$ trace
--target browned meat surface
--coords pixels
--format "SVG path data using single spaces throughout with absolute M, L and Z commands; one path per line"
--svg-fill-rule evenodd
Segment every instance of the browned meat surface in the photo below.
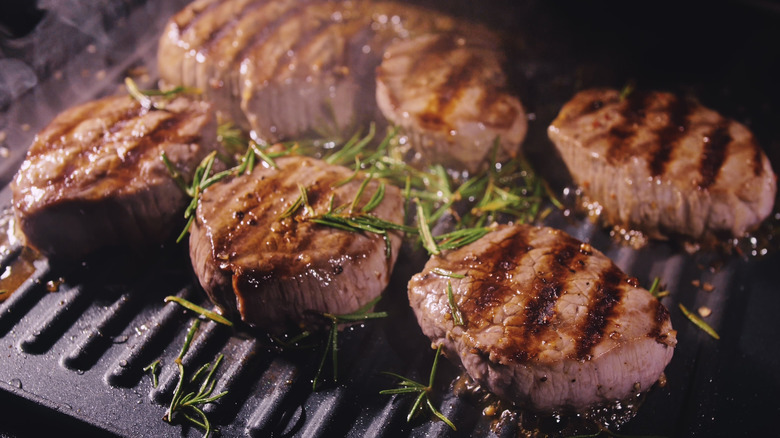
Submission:
M 166 103 L 164 109 L 147 110 L 129 96 L 123 95 L 89 102 L 67 110 L 59 115 L 36 136 L 21 167 L 12 183 L 14 209 L 19 225 L 29 244 L 48 256 L 55 258 L 77 258 L 103 247 L 120 246 L 140 249 L 162 243 L 181 222 L 181 213 L 187 201 L 186 195 L 174 182 L 161 158 L 163 151 L 183 175 L 190 175 L 202 158 L 216 147 L 216 122 L 209 104 L 180 96 Z
M 343 314 L 353 312 L 380 295 L 386 286 L 400 247 L 401 236 L 391 232 L 389 257 L 382 235 L 342 230 L 310 221 L 305 208 L 299 208 L 291 218 L 284 214 L 300 196 L 300 185 L 306 189 L 309 203 L 315 214 L 325 213 L 331 204 L 335 207 L 352 204 L 363 179 L 356 178 L 345 184 L 340 183 L 353 175 L 351 170 L 308 157 L 292 156 L 276 159 L 278 169 L 258 165 L 252 173 L 213 185 L 202 194 L 190 238 L 190 253 L 194 269 L 203 287 L 213 301 L 226 312 L 239 314 L 242 320 L 254 326 L 276 331 L 284 330 L 286 323 L 300 324 L 310 320 L 311 315 L 324 313 Z M 382 202 L 369 214 L 398 224 L 403 220 L 403 203 L 399 188 L 388 185 Z M 362 208 L 379 187 L 379 181 L 373 180 L 367 184 L 357 208 Z
M 480 240 L 469 245 L 431 258 L 422 271 L 409 281 L 409 300 L 423 331 L 437 345 L 442 345 L 448 358 L 461 364 L 474 380 L 500 397 L 541 411 L 580 410 L 622 399 L 651 387 L 657 380 L 672 357 L 677 337 L 664 306 L 627 276 L 602 253 L 558 230 L 521 225 L 498 227 Z M 448 301 L 448 282 L 457 308 L 462 315 L 463 325 L 456 325 Z
M 458 34 L 426 34 L 415 38 L 401 40 L 389 47 L 377 74 L 377 102 L 384 115 L 394 124 L 402 127 L 410 135 L 414 149 L 419 152 L 424 162 L 444 164 L 449 167 L 474 172 L 487 165 L 492 157 L 495 141 L 499 141 L 496 160 L 500 162 L 517 155 L 527 130 L 526 116 L 519 100 L 506 92 L 506 76 L 502 70 L 503 54 L 498 50 L 499 41 L 481 36 L 465 37 Z
M 757 226 L 772 210 L 776 192 L 776 177 L 766 156 L 751 133 L 744 125 L 725 118 L 695 102 L 664 92 L 635 92 L 622 100 L 617 90 L 589 90 L 581 92 L 565 105 L 548 130 L 549 136 L 556 145 L 576 184 L 580 185 L 588 197 L 603 206 L 603 216 L 612 224 L 631 229 L 638 229 L 656 238 L 681 235 L 696 239 L 725 234 L 740 237 Z
M 228 0 L 201 0 L 193 3 L 172 18 L 160 40 L 158 62 L 162 82 L 167 84 L 201 88 L 219 110 L 241 126 L 252 130 L 255 138 L 269 142 L 299 138 L 314 131 L 343 132 L 384 118 L 377 106 L 376 71 L 388 46 L 398 41 L 414 39 L 413 47 L 421 42 L 415 37 L 443 32 L 452 32 L 465 37 L 469 42 L 463 50 L 450 50 L 428 63 L 450 77 L 462 76 L 463 81 L 451 84 L 445 91 L 433 81 L 426 90 L 430 77 L 420 78 L 412 94 L 401 94 L 399 88 L 420 72 L 398 67 L 397 59 L 413 57 L 413 50 L 402 45 L 394 49 L 399 54 L 383 69 L 389 89 L 381 95 L 389 102 L 384 109 L 391 122 L 407 125 L 427 156 L 437 156 L 442 150 L 456 156 L 448 161 L 471 165 L 472 157 L 482 158 L 490 152 L 496 135 L 507 136 L 502 142 L 502 158 L 515 153 L 525 131 L 525 119 L 518 101 L 498 91 L 503 87 L 504 76 L 498 65 L 500 57 L 496 51 L 483 46 L 482 42 L 498 43 L 494 35 L 481 26 L 409 5 L 391 2 L 356 1 Z M 406 99 L 432 95 L 439 91 L 456 94 L 448 104 L 441 96 L 442 124 L 407 123 L 403 114 Z M 485 71 L 474 68 L 462 72 L 463 62 L 470 60 L 485 64 Z M 431 53 L 420 53 L 421 58 Z

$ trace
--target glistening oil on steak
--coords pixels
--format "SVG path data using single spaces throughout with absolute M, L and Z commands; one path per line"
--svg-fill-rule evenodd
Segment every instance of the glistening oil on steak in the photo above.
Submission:
M 437 345 L 442 345 L 447 356 L 463 366 L 472 378 L 502 398 L 536 411 L 584 411 L 595 405 L 601 405 L 625 398 L 636 391 L 645 391 L 653 385 L 671 359 L 676 340 L 669 317 L 659 320 L 658 301 L 627 276 L 600 252 L 559 230 L 515 224 L 497 226 L 479 240 L 430 259 L 422 272 L 413 276 L 408 285 L 410 303 L 424 333 Z M 453 300 L 463 316 L 464 325 L 455 324 L 444 301 L 449 299 L 445 291 L 452 290 Z

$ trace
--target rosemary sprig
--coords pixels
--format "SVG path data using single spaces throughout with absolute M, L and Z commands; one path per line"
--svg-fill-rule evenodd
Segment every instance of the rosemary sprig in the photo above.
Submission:
M 310 207 L 308 203 L 308 198 L 306 189 L 300 184 L 298 184 L 300 194 L 298 198 L 280 215 L 280 219 L 291 217 L 295 214 L 297 210 L 304 206 L 307 208 L 306 215 L 310 215 Z
M 399 388 L 382 390 L 379 394 L 388 394 L 386 395 L 414 393 L 418 394 L 414 403 L 407 416 L 407 423 L 420 411 L 427 407 L 431 413 L 440 419 L 452 429 L 457 430 L 454 424 L 444 415 L 434 407 L 430 399 L 430 394 L 432 390 L 442 347 L 439 344 L 431 369 L 427 386 L 423 384 L 395 373 L 389 372 L 382 372 L 399 380 Z
M 487 171 L 464 182 L 455 193 L 455 198 L 475 200 L 474 206 L 461 218 L 458 228 L 481 227 L 494 221 L 501 215 L 512 217 L 514 221 L 524 223 L 534 222 L 548 213 L 540 209 L 544 202 L 555 198 L 550 194 L 549 189 L 542 179 L 537 176 L 527 161 L 520 157 L 499 165 L 494 162 Z M 559 202 L 552 201 L 554 206 L 560 206 Z
M 388 317 L 386 312 L 369 312 L 376 304 L 381 299 L 380 295 L 352 313 L 339 315 L 324 312 L 323 316 L 331 320 L 331 325 L 317 372 L 312 382 L 312 390 L 316 391 L 320 382 L 320 377 L 329 353 L 330 353 L 333 372 L 333 381 L 338 382 L 338 324 L 351 323 Z
M 660 277 L 655 277 L 653 282 L 648 292 L 652 295 L 657 299 L 660 299 L 670 294 L 669 290 L 663 290 L 660 285 Z
M 634 91 L 636 87 L 636 82 L 632 79 L 627 82 L 622 89 L 620 93 L 619 98 L 621 102 L 628 98 Z
M 323 159 L 328 163 L 331 164 L 347 165 L 349 163 L 354 162 L 356 157 L 365 150 L 366 146 L 372 141 L 375 135 L 375 124 L 371 122 L 368 134 L 360 138 L 360 132 L 356 132 L 343 146 Z
M 211 173 L 217 156 L 217 152 L 213 151 L 204 158 L 194 172 L 192 182 L 187 184 L 183 176 L 175 167 L 164 152 L 161 154 L 161 158 L 171 176 L 180 188 L 191 198 L 190 202 L 184 212 L 184 216 L 187 221 L 185 226 L 175 242 L 181 242 L 189 231 L 194 220 L 194 214 L 197 207 L 199 198 L 202 191 L 225 178 L 232 175 L 238 175 L 245 172 L 251 173 L 254 167 L 256 150 L 259 148 L 253 147 L 249 147 L 246 153 L 238 165 L 230 169 L 222 171 L 212 175 Z
M 682 303 L 678 303 L 679 308 L 686 317 L 698 327 L 716 340 L 720 340 L 720 337 L 716 331 L 712 327 L 699 317 L 695 314 L 687 309 Z
M 140 90 L 135 82 L 130 77 L 126 77 L 124 82 L 127 90 L 131 97 L 140 103 L 142 107 L 148 110 L 161 110 L 165 108 L 165 101 L 183 93 L 198 94 L 200 91 L 196 89 L 179 86 L 172 89 L 164 91 L 160 90 Z M 164 101 L 155 101 L 150 97 L 162 97 Z
M 206 309 L 187 300 L 176 296 L 168 296 L 164 298 L 164 303 L 174 302 L 215 322 L 228 326 L 233 326 L 233 323 L 221 315 L 213 311 Z
M 392 256 L 392 250 L 389 231 L 413 232 L 417 230 L 413 228 L 375 217 L 365 213 L 358 213 L 352 214 L 340 212 L 337 210 L 330 210 L 328 212 L 316 215 L 308 219 L 312 222 L 330 227 L 352 232 L 366 232 L 380 235 L 384 239 L 385 245 L 385 254 L 388 259 Z
M 218 124 L 217 129 L 217 140 L 223 145 L 227 152 L 237 157 L 242 155 L 246 152 L 248 141 L 240 129 L 235 126 L 232 122 L 223 122 Z
M 159 359 L 153 362 L 147 366 L 143 368 L 143 371 L 149 372 L 151 376 L 153 388 L 157 388 L 158 384 L 159 369 L 161 362 Z
M 211 430 L 211 425 L 206 414 L 200 406 L 216 401 L 226 395 L 227 391 L 212 396 L 216 384 L 215 373 L 224 356 L 220 354 L 213 364 L 206 364 L 199 368 L 189 380 L 185 376 L 185 371 L 182 360 L 188 351 L 195 334 L 199 328 L 200 320 L 194 319 L 188 332 L 181 350 L 175 361 L 179 370 L 179 378 L 171 402 L 163 420 L 170 423 L 174 421 L 174 417 L 179 414 L 189 422 L 205 429 L 204 438 L 209 437 Z
M 297 210 L 303 207 L 306 211 L 304 219 L 315 223 L 351 232 L 367 232 L 381 235 L 385 242 L 386 257 L 392 257 L 389 231 L 416 232 L 415 228 L 382 219 L 369 213 L 381 203 L 384 195 L 384 188 L 382 183 L 366 205 L 359 211 L 354 211 L 357 207 L 364 188 L 364 182 L 349 206 L 333 207 L 333 197 L 331 197 L 330 204 L 327 211 L 317 215 L 307 201 L 307 191 L 303 186 L 299 186 L 301 193 L 294 203 L 282 213 L 282 218 L 293 216 Z
M 491 227 L 478 227 L 476 228 L 467 228 L 436 236 L 435 238 L 438 242 L 437 245 L 440 250 L 446 250 L 455 249 L 472 243 L 484 236 L 491 231 Z

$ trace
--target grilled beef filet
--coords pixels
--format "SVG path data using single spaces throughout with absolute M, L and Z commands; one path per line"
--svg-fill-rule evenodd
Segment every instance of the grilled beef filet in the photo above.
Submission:
M 617 90 L 596 90 L 582 91 L 564 106 L 548 130 L 549 136 L 556 145 L 576 184 L 580 185 L 589 199 L 603 206 L 602 214 L 609 223 L 631 229 L 638 229 L 655 238 L 665 238 L 671 235 L 681 235 L 698 240 L 724 233 L 739 237 L 757 226 L 772 210 L 776 192 L 776 177 L 766 156 L 751 133 L 744 125 L 728 119 L 696 102 L 663 92 L 634 92 L 622 99 Z
M 467 37 L 456 34 L 423 34 L 415 38 L 401 40 L 389 47 L 377 72 L 377 102 L 384 115 L 394 124 L 402 127 L 410 135 L 414 149 L 422 156 L 423 162 L 444 164 L 449 167 L 475 172 L 488 163 L 494 150 L 494 142 L 499 141 L 495 159 L 500 162 L 517 155 L 527 130 L 526 117 L 519 100 L 505 92 L 506 78 L 501 65 L 503 61 L 499 41 L 484 35 Z
M 243 321 L 254 326 L 275 331 L 284 330 L 286 322 L 299 324 L 313 321 L 311 315 L 324 313 L 343 314 L 353 312 L 380 295 L 386 286 L 400 247 L 401 235 L 390 232 L 390 249 L 380 234 L 349 231 L 315 223 L 306 208 L 301 205 L 291 217 L 284 214 L 301 196 L 300 186 L 306 189 L 309 204 L 315 214 L 326 213 L 329 208 L 352 204 L 362 183 L 360 176 L 344 183 L 353 174 L 352 170 L 309 157 L 290 156 L 276 159 L 277 168 L 257 166 L 251 174 L 238 176 L 210 187 L 202 193 L 190 236 L 190 253 L 193 266 L 202 286 L 214 303 L 229 314 L 238 313 Z M 397 223 L 403 220 L 403 203 L 399 188 L 388 185 L 381 203 L 368 214 Z M 370 180 L 364 190 L 355 210 L 362 208 L 380 187 L 379 181 Z
M 483 41 L 498 42 L 485 27 L 406 4 L 363 0 L 348 1 L 236 0 L 198 0 L 172 18 L 159 43 L 158 64 L 163 83 L 201 88 L 219 110 L 241 126 L 252 130 L 255 138 L 269 142 L 298 138 L 313 131 L 341 131 L 384 119 L 376 103 L 376 71 L 389 44 L 423 35 L 450 32 L 464 37 L 469 44 L 425 62 L 446 77 L 463 77 L 445 87 L 436 81 L 426 90 L 426 79 L 416 81 L 414 93 L 401 93 L 399 87 L 414 81 L 407 75 L 419 75 L 418 71 L 399 67 L 398 62 L 415 62 L 414 51 L 402 45 L 395 50 L 400 53 L 383 69 L 385 91 L 381 98 L 387 101 L 383 109 L 392 122 L 407 125 L 423 147 L 434 147 L 434 152 L 424 152 L 429 157 L 437 156 L 443 151 L 456 156 L 448 161 L 472 165 L 472 157 L 484 157 L 491 151 L 495 134 L 506 135 L 501 150 L 514 154 L 525 132 L 525 120 L 518 101 L 500 92 L 504 79 L 496 52 L 483 46 Z M 406 100 L 422 98 L 438 102 L 446 113 L 439 124 L 421 124 L 414 113 L 411 122 L 405 122 Z M 470 59 L 486 63 L 486 70 L 478 75 L 478 69 L 463 69 L 463 63 Z M 441 90 L 453 95 L 449 102 L 432 97 Z M 410 102 L 413 111 L 435 112 L 435 108 L 419 108 Z M 460 152 L 457 145 L 468 145 L 467 152 Z M 420 53 L 419 57 L 428 57 L 431 53 Z
M 187 200 L 185 193 L 175 183 L 161 158 L 163 152 L 185 177 L 191 174 L 205 155 L 216 148 L 217 143 L 215 118 L 210 105 L 182 95 L 166 102 L 163 109 L 148 109 L 129 96 L 123 95 L 92 101 L 64 111 L 36 136 L 12 184 L 15 215 L 29 245 L 52 258 L 79 258 L 102 247 L 119 246 L 140 249 L 162 243 L 182 223 L 181 214 Z
M 476 242 L 431 258 L 422 272 L 412 276 L 408 290 L 410 303 L 425 334 L 437 345 L 442 345 L 448 358 L 461 363 L 470 376 L 482 386 L 503 398 L 541 411 L 580 410 L 621 399 L 652 386 L 671 359 L 677 339 L 664 306 L 627 276 L 602 253 L 558 230 L 521 225 L 500 226 Z M 456 325 L 448 299 L 449 283 L 456 307 L 462 316 L 463 325 Z

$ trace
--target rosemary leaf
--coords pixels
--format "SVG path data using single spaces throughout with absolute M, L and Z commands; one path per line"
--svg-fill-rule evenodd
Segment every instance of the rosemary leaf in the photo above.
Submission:
M 361 210 L 361 213 L 368 213 L 375 209 L 382 201 L 384 197 L 386 189 L 385 183 L 380 183 L 377 189 L 367 203 Z
M 660 277 L 655 277 L 651 286 L 647 291 L 657 299 L 659 299 L 669 295 L 671 293 L 667 290 L 661 290 L 660 283 Z
M 186 354 L 189 351 L 190 345 L 200 325 L 200 319 L 194 319 L 191 324 L 182 347 L 178 356 L 177 355 L 176 363 L 181 364 L 181 360 Z
M 457 431 L 456 426 L 444 415 L 434 407 L 430 399 L 431 398 L 426 398 L 427 405 L 430 411 L 437 417 L 450 427 L 453 431 Z
M 422 391 L 421 393 L 420 391 L 406 418 L 407 422 L 410 422 L 411 420 L 418 411 L 424 398 L 428 398 L 426 392 Z
M 203 316 L 215 322 L 229 326 L 233 326 L 233 323 L 221 315 L 213 311 L 211 311 L 195 304 L 185 299 L 175 296 L 168 296 L 164 298 L 164 302 L 175 302 L 182 306 Z
M 716 331 L 703 320 L 695 314 L 687 309 L 682 303 L 677 303 L 680 309 L 686 317 L 698 327 L 705 332 L 718 341 L 720 337 Z
M 224 146 L 227 151 L 237 157 L 238 156 L 245 153 L 248 142 L 244 137 L 240 129 L 239 129 L 231 122 L 218 123 L 217 130 L 217 140 Z
M 171 176 L 182 191 L 187 192 L 188 188 L 186 183 L 181 173 L 175 167 L 168 157 L 164 151 L 161 154 L 161 158 Z
M 407 422 L 410 422 L 415 415 L 423 406 L 428 408 L 431 413 L 443 421 L 453 430 L 457 430 L 455 426 L 450 420 L 434 407 L 430 399 L 430 394 L 432 390 L 435 379 L 440 354 L 442 349 L 441 345 L 439 345 L 436 352 L 429 376 L 427 387 L 423 384 L 391 372 L 382 372 L 399 380 L 399 387 L 380 391 L 380 394 L 385 394 L 389 395 L 414 393 L 418 394 L 407 416 Z
M 381 299 L 380 295 L 362 306 L 357 310 L 348 314 L 335 315 L 337 314 L 324 313 L 323 316 L 331 320 L 331 324 L 327 339 L 325 343 L 325 348 L 319 364 L 318 369 L 312 383 L 312 390 L 316 391 L 320 382 L 320 377 L 329 353 L 331 353 L 331 359 L 333 371 L 333 381 L 338 382 L 338 325 L 342 323 L 356 322 L 387 317 L 387 312 L 369 312 L 376 304 Z
M 337 164 L 342 165 L 354 161 L 354 159 L 359 153 L 363 151 L 373 138 L 375 134 L 375 124 L 371 123 L 369 127 L 369 131 L 367 135 L 362 138 L 359 137 L 359 133 L 356 133 L 342 148 L 325 158 L 325 161 L 330 164 Z
M 265 152 L 254 140 L 250 140 L 250 147 L 254 152 L 258 156 L 272 168 L 278 169 L 278 166 L 270 155 Z
M 357 206 L 360 200 L 365 189 L 370 182 L 372 178 L 370 175 L 369 177 L 364 179 L 361 183 L 354 197 L 349 209 L 350 214 L 354 213 L 357 209 Z
M 325 343 L 325 348 L 320 361 L 317 371 L 313 380 L 312 381 L 312 391 L 317 391 L 320 381 L 320 377 L 325 363 L 332 346 L 332 339 L 334 330 L 337 330 L 334 323 L 328 333 L 328 337 Z M 334 373 L 335 376 L 335 370 Z
M 299 185 L 301 193 L 297 199 L 280 215 L 280 219 L 288 218 L 293 216 L 302 205 L 304 205 L 305 195 L 305 188 Z
M 158 384 L 159 367 L 162 362 L 158 359 L 153 362 L 147 366 L 143 368 L 143 371 L 149 372 L 151 376 L 153 388 L 157 388 Z
M 125 77 L 125 85 L 127 90 L 131 97 L 140 103 L 143 108 L 148 109 L 152 109 L 154 106 L 152 101 L 150 97 L 145 94 L 139 89 L 137 85 L 130 77 Z
M 129 95 L 140 103 L 142 107 L 148 110 L 157 109 L 164 109 L 166 103 L 162 102 L 156 102 L 151 99 L 152 96 L 157 96 L 166 99 L 172 98 L 179 94 L 184 93 L 197 94 L 201 92 L 197 89 L 179 86 L 167 91 L 157 90 L 140 90 L 135 82 L 130 77 L 126 77 L 124 82 Z
M 492 230 L 488 227 L 480 227 L 476 228 L 463 229 L 437 236 L 436 239 L 441 241 L 437 247 L 443 250 L 455 249 L 472 243 L 484 236 Z
M 464 325 L 463 318 L 462 320 L 462 315 L 456 303 L 454 298 L 452 286 L 451 281 L 448 281 L 447 289 L 447 293 L 448 301 L 453 319 L 455 325 Z
M 190 348 L 191 343 L 200 323 L 200 319 L 194 319 L 186 337 L 179 355 L 175 361 L 179 372 L 179 377 L 169 406 L 162 420 L 173 423 L 175 417 L 179 415 L 191 423 L 205 430 L 204 438 L 211 434 L 211 425 L 205 413 L 199 406 L 216 401 L 226 395 L 226 391 L 212 396 L 216 384 L 215 373 L 224 357 L 221 353 L 212 364 L 205 364 L 196 371 L 191 379 L 186 379 L 186 372 L 182 360 Z M 194 391 L 193 386 L 199 389 Z
M 432 273 L 442 276 L 447 277 L 460 279 L 465 278 L 465 275 L 459 274 L 440 268 L 436 267 L 431 270 Z
M 423 246 L 431 255 L 439 255 L 441 252 L 439 247 L 434 239 L 426 219 L 423 207 L 418 201 L 417 206 L 417 218 L 419 234 L 423 244 Z

